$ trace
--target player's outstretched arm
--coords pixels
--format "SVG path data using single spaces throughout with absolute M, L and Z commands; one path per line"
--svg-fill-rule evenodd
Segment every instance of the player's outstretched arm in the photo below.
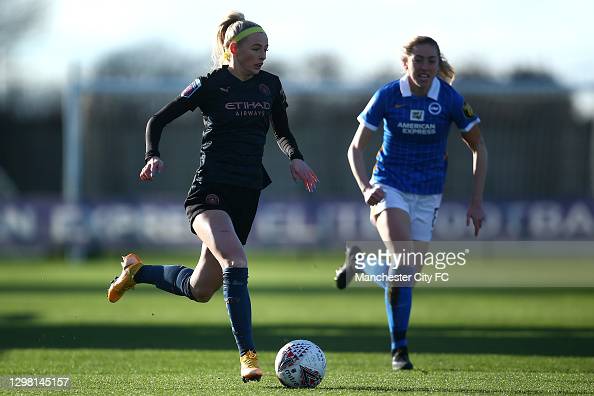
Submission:
M 315 173 L 309 166 L 306 162 L 301 159 L 293 159 L 290 163 L 290 168 L 291 174 L 294 180 L 302 181 L 307 191 L 311 192 L 315 191 L 317 184 L 320 181 Z
M 365 202 L 369 205 L 373 206 L 382 200 L 385 194 L 381 187 L 377 186 L 372 186 L 369 181 L 365 167 L 363 154 L 364 150 L 372 136 L 372 130 L 368 128 L 363 124 L 360 124 L 349 147 L 347 154 L 352 173 L 364 197 Z
M 193 108 L 192 102 L 187 97 L 179 96 L 160 110 L 149 119 L 146 126 L 145 135 L 145 142 L 146 146 L 145 157 L 145 164 L 140 173 L 140 179 L 144 181 L 150 181 L 158 173 L 163 171 L 164 167 L 164 162 L 160 159 L 159 144 L 164 127 L 171 122 Z
M 311 192 L 315 191 L 319 179 L 315 173 L 303 159 L 303 156 L 299 150 L 296 140 L 289 127 L 288 118 L 286 111 L 286 102 L 284 102 L 284 94 L 282 94 L 282 102 L 277 101 L 273 106 L 271 118 L 273 130 L 277 144 L 280 149 L 290 160 L 290 171 L 294 180 L 302 181 L 307 191 Z
M 474 235 L 478 236 L 479 231 L 485 219 L 485 214 L 482 206 L 484 189 L 487 171 L 488 161 L 488 154 L 485 142 L 481 134 L 479 127 L 477 123 L 469 132 L 462 134 L 462 138 L 472 152 L 473 156 L 473 187 L 472 194 L 467 214 L 467 227 L 472 220 L 474 228 Z

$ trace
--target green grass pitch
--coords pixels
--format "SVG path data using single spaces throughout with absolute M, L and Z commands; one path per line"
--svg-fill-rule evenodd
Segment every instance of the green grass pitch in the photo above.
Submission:
M 0 263 L 0 376 L 45 375 L 69 375 L 73 386 L 55 394 L 194 394 L 254 395 L 311 393 L 344 395 L 357 394 L 594 394 L 594 289 L 583 288 L 437 289 L 423 288 L 415 291 L 409 338 L 414 371 L 393 373 L 390 366 L 389 343 L 382 292 L 379 288 L 354 288 L 339 292 L 332 283 L 333 270 L 343 260 L 339 254 L 276 254 L 250 253 L 250 289 L 252 301 L 254 334 L 265 376 L 260 383 L 243 384 L 239 377 L 239 362 L 221 292 L 207 304 L 194 303 L 184 297 L 173 296 L 148 285 L 139 285 L 116 304 L 107 303 L 105 294 L 108 283 L 118 272 L 118 257 L 91 261 L 82 265 L 74 265 L 59 261 L 5 261 Z M 283 388 L 274 375 L 273 365 L 276 352 L 284 343 L 293 339 L 310 339 L 325 351 L 328 363 L 326 377 L 316 390 L 291 390 Z M 168 257 L 145 254 L 146 263 L 171 263 L 193 266 L 196 260 L 190 256 Z M 0 393 L 41 394 L 47 390 L 14 390 L 5 386 Z

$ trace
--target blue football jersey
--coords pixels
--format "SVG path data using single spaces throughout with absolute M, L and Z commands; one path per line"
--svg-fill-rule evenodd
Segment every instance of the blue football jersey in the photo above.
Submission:
M 480 121 L 460 94 L 448 84 L 437 77 L 434 78 L 427 96 L 420 97 L 412 95 L 407 75 L 400 79 L 387 84 L 377 91 L 358 118 L 359 122 L 375 132 L 383 124 L 383 143 L 376 157 L 377 161 L 373 171 L 373 181 L 394 187 L 404 192 L 418 194 L 442 194 L 447 166 L 447 139 L 451 123 L 454 122 L 461 131 L 467 132 Z

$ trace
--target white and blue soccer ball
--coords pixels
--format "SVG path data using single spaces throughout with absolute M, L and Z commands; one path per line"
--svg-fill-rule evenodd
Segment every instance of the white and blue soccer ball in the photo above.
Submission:
M 275 361 L 275 371 L 278 378 L 283 385 L 290 388 L 315 388 L 321 382 L 324 377 L 326 368 L 326 359 L 322 350 L 315 344 L 307 340 L 293 340 L 282 347 L 277 354 Z

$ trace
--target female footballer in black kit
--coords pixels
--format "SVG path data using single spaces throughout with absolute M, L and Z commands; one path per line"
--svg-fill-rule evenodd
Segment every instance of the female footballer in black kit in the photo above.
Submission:
M 318 181 L 317 176 L 304 161 L 289 127 L 286 111 L 287 105 L 279 77 L 261 70 L 268 47 L 267 35 L 257 23 L 246 21 L 242 13 L 231 13 L 219 26 L 214 56 L 217 68 L 205 77 L 196 79 L 174 100 L 149 119 L 146 130 L 146 164 L 140 173 L 140 180 L 149 181 L 164 167 L 157 148 L 164 126 L 188 111 L 199 107 L 203 115 L 204 125 L 199 164 L 185 203 L 186 212 L 193 232 L 202 242 L 201 256 L 195 269 L 174 265 L 144 265 L 139 257 L 132 253 L 122 258 L 122 272 L 112 283 L 108 291 L 109 302 L 117 302 L 126 291 L 138 283 L 148 283 L 168 292 L 187 297 L 198 302 L 207 302 L 222 285 L 232 329 L 240 354 L 241 376 L 244 381 L 259 380 L 262 375 L 252 337 L 251 306 L 247 285 L 248 265 L 244 249 L 255 215 L 261 190 L 271 182 L 262 164 L 263 148 L 271 120 L 278 146 L 290 158 L 290 170 L 294 179 L 302 181 L 308 191 L 313 192 Z

